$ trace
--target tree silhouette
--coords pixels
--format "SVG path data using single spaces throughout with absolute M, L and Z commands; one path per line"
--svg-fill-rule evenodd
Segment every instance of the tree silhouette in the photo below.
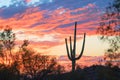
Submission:
M 110 58 L 110 60 L 116 59 L 120 58 L 120 0 L 114 0 L 114 2 L 107 7 L 106 6 L 106 10 L 105 12 L 101 17 L 100 27 L 97 29 L 97 31 L 101 36 L 100 38 L 101 40 L 109 42 L 110 46 L 108 50 L 106 51 L 105 56 L 109 58 Z
M 21 70 L 22 74 L 31 76 L 32 79 L 38 77 L 36 78 L 41 78 L 40 79 L 47 75 L 49 73 L 54 72 L 54 69 L 57 64 L 58 63 L 54 60 L 55 58 L 54 59 L 46 55 L 41 55 L 41 54 L 36 52 L 35 50 L 34 52 L 34 48 L 33 50 L 29 45 L 30 42 L 28 40 L 24 40 L 23 43 L 20 48 L 16 55 L 16 62 L 19 63 L 19 68 L 20 66 L 22 67 Z M 39 74 L 39 77 L 38 76 Z
M 22 74 L 23 76 L 28 76 L 28 75 L 32 78 L 31 79 L 36 79 L 34 80 L 38 79 L 42 80 L 43 79 L 49 74 L 60 74 L 64 71 L 64 67 L 61 66 L 57 64 L 56 59 L 56 58 L 45 55 L 41 55 L 41 54 L 33 50 L 29 45 L 30 42 L 28 40 L 24 40 L 23 42 L 24 43 L 20 45 L 19 49 L 17 49 L 18 51 L 13 55 L 12 49 L 15 47 L 16 47 L 15 44 L 15 32 L 14 34 L 12 30 L 9 26 L 5 26 L 7 27 L 1 32 L 0 33 L 0 80 L 20 80 L 18 79 L 22 78 Z M 26 77 L 25 78 L 24 80 L 29 80 L 30 78 Z M 9 64 L 6 64 L 7 63 Z
M 7 25 L 5 29 L 4 28 L 3 32 L 0 33 L 0 44 L 1 42 L 0 47 L 0 53 L 2 57 L 5 56 L 6 56 L 6 61 L 9 61 L 9 65 L 12 63 L 10 61 L 13 59 L 12 50 L 14 48 L 15 42 L 15 33 L 12 32 L 12 28 L 11 28 Z M 7 49 L 9 51 L 9 55 L 7 51 L 5 55 L 5 52 Z M 5 50 L 3 54 L 3 49 L 5 49 Z M 8 58 L 8 56 L 9 56 L 9 57 Z

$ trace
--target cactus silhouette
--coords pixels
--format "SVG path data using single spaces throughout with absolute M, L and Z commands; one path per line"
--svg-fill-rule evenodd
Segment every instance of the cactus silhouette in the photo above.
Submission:
M 72 47 L 72 43 L 71 36 L 69 37 L 70 43 L 70 49 L 69 51 L 67 40 L 67 38 L 65 38 L 66 47 L 67 53 L 69 60 L 73 61 L 72 62 L 72 72 L 76 71 L 75 70 L 75 68 L 76 60 L 80 59 L 82 55 L 84 50 L 85 42 L 86 33 L 84 33 L 84 36 L 82 48 L 80 55 L 76 57 L 76 32 L 77 22 L 75 22 L 74 36 L 74 43 Z

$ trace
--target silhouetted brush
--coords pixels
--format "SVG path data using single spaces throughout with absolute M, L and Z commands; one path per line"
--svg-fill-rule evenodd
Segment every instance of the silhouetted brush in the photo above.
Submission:
M 75 22 L 74 36 L 74 43 L 72 47 L 72 44 L 71 35 L 69 39 L 70 41 L 70 49 L 69 51 L 67 40 L 67 38 L 65 38 L 66 48 L 68 57 L 72 62 L 72 72 L 76 71 L 75 70 L 75 66 L 76 60 L 80 59 L 83 53 L 84 49 L 85 41 L 86 33 L 84 33 L 84 36 L 82 48 L 80 55 L 77 57 L 76 56 L 76 32 L 77 22 Z

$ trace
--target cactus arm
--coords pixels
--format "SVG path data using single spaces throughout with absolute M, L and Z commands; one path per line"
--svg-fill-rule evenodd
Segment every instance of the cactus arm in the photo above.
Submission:
M 73 45 L 74 49 L 73 47 L 74 53 L 73 52 L 74 56 L 76 52 L 76 32 L 77 22 L 75 22 L 75 26 L 74 35 L 74 47 Z
M 85 34 L 84 32 L 84 36 L 82 48 L 80 55 L 76 58 L 76 60 L 80 59 L 80 58 L 83 54 L 85 43 L 86 32 Z
M 69 37 L 70 41 L 70 48 L 71 58 L 73 58 L 73 54 L 72 47 L 72 43 L 71 36 Z
M 67 53 L 69 59 L 72 60 L 71 56 L 70 55 L 68 47 L 67 38 L 65 38 L 66 47 Z

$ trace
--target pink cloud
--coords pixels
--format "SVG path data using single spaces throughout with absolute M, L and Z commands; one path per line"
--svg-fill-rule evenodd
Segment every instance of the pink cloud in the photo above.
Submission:
M 31 42 L 31 46 L 35 46 L 39 48 L 44 49 L 44 50 L 55 46 L 64 44 L 64 38 L 71 36 L 73 36 L 74 22 L 77 21 L 80 23 L 77 25 L 78 31 L 77 30 L 77 35 L 83 35 L 84 32 L 87 32 L 87 34 L 92 35 L 96 34 L 95 33 L 95 30 L 91 30 L 88 28 L 95 28 L 97 23 L 98 23 L 98 17 L 97 13 L 93 14 L 91 10 L 96 6 L 92 4 L 90 4 L 85 7 L 81 8 L 79 8 L 74 10 L 70 10 L 66 8 L 62 8 L 55 10 L 51 12 L 46 10 L 42 10 L 40 11 L 38 7 L 32 8 L 27 9 L 24 13 L 15 15 L 11 18 L 6 19 L 0 18 L 0 22 L 1 26 L 5 26 L 8 25 L 13 28 L 13 29 L 16 33 L 17 36 L 18 34 L 18 40 L 20 41 L 25 39 L 29 39 Z M 50 38 L 48 38 L 48 42 L 46 39 L 43 39 L 46 34 L 53 38 L 50 40 Z M 45 18 L 45 15 L 46 13 L 48 17 Z M 31 0 L 26 0 L 26 2 L 29 2 Z M 81 12 L 84 11 L 84 13 L 78 13 Z M 95 21 L 91 19 L 96 19 L 96 21 Z M 73 23 L 73 25 L 69 25 L 69 24 Z M 65 23 L 67 26 L 64 27 Z M 77 13 L 73 15 L 72 13 Z M 87 9 L 90 8 L 90 10 Z M 84 21 L 86 22 L 81 22 Z M 53 35 L 54 33 L 54 37 Z M 20 40 L 19 38 L 20 36 Z M 35 25 L 36 24 L 38 25 Z M 52 40 L 53 39 L 53 42 Z
M 24 0 L 28 3 L 32 0 Z

